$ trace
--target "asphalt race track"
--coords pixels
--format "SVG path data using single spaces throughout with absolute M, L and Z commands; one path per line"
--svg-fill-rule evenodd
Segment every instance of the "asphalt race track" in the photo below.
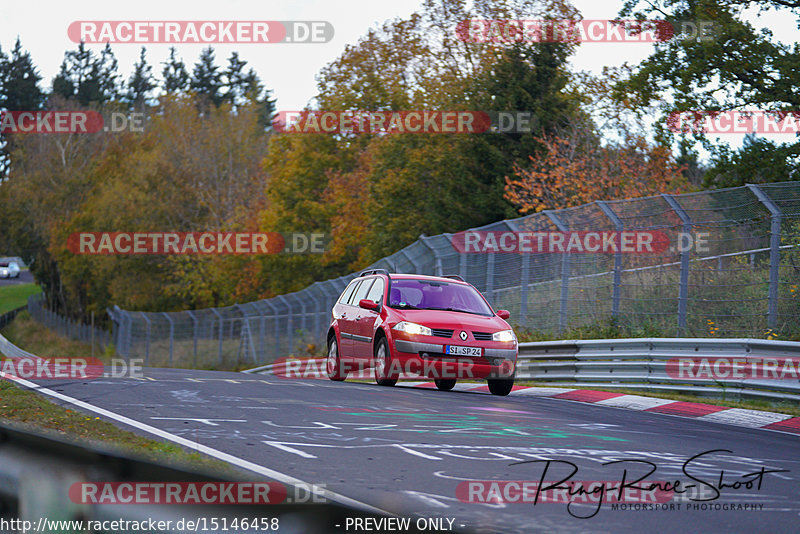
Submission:
M 0 278 L 0 286 L 14 285 L 18 285 L 30 283 L 34 282 L 33 275 L 27 270 L 23 270 L 25 271 L 21 271 L 19 276 L 15 278 Z
M 312 484 L 399 516 L 454 519 L 453 528 L 460 531 L 525 533 L 530 532 L 794 532 L 800 525 L 800 439 L 795 435 L 548 398 L 515 396 L 501 398 L 485 394 L 311 380 L 285 379 L 271 376 L 173 369 L 145 369 L 145 379 L 100 379 L 77 382 L 37 381 L 42 387 Z M 572 462 L 577 470 L 570 480 L 620 482 L 627 467 L 627 483 L 646 474 L 647 460 L 657 467 L 645 480 L 666 482 L 680 480 L 686 493 L 672 495 L 665 509 L 612 510 L 612 503 L 516 502 L 462 502 L 456 492 L 461 481 L 555 481 L 567 476 L 572 469 L 567 463 L 547 463 L 532 460 Z M 607 462 L 624 459 L 640 461 L 602 465 Z M 722 488 L 718 497 L 712 487 Z

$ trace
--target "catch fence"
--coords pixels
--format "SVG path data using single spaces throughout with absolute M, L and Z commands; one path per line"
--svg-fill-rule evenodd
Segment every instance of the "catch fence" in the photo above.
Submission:
M 608 324 L 622 325 L 644 336 L 787 338 L 800 334 L 800 182 L 784 182 L 682 194 L 597 202 L 567 209 L 546 211 L 473 229 L 482 232 L 596 232 L 649 231 L 668 236 L 669 246 L 660 251 L 634 254 L 621 252 L 573 253 L 462 252 L 454 243 L 454 234 L 423 236 L 405 248 L 368 266 L 398 272 L 425 274 L 458 274 L 481 290 L 496 309 L 509 309 L 514 327 L 556 337 L 571 328 Z M 144 358 L 146 364 L 228 369 L 268 363 L 281 356 L 320 354 L 324 349 L 332 304 L 357 272 L 331 280 L 317 282 L 300 291 L 268 299 L 226 307 L 168 313 L 133 312 L 115 307 L 108 311 L 114 323 L 113 341 L 120 356 Z

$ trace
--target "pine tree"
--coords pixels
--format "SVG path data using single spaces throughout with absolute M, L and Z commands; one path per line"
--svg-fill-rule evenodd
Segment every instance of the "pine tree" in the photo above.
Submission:
M 134 71 L 128 82 L 127 99 L 131 107 L 135 109 L 139 109 L 143 108 L 147 101 L 149 93 L 157 86 L 152 75 L 152 67 L 146 63 L 146 49 L 142 46 L 139 60 L 134 66 Z
M 221 101 L 229 103 L 234 106 L 241 103 L 242 98 L 246 92 L 247 86 L 243 70 L 247 62 L 240 60 L 237 52 L 233 52 L 229 60 L 229 65 L 222 74 L 221 79 L 225 91 Z
M 7 111 L 27 111 L 41 109 L 44 101 L 44 94 L 38 85 L 41 78 L 28 52 L 23 50 L 18 36 L 10 57 L 6 56 L 0 48 L 0 109 Z M 8 175 L 10 165 L 10 156 L 12 145 L 12 140 L 0 134 L 0 182 Z
M 169 61 L 162 63 L 164 67 L 162 71 L 162 76 L 164 80 L 163 86 L 165 93 L 177 93 L 186 91 L 189 87 L 190 78 L 184 63 L 176 59 L 176 51 L 175 47 L 171 47 Z
M 0 59 L 3 63 L 1 78 L 2 78 L 2 101 L 0 106 L 10 110 L 33 110 L 40 109 L 44 100 L 44 95 L 38 85 L 41 78 L 37 71 L 28 52 L 23 50 L 18 37 L 15 46 L 7 60 Z
M 202 52 L 198 62 L 194 66 L 190 87 L 203 99 L 217 107 L 221 104 L 223 97 L 221 90 L 222 86 L 221 75 L 219 71 L 219 67 L 214 64 L 215 57 L 213 47 L 208 47 Z
M 94 103 L 103 103 L 114 100 L 118 97 L 119 92 L 118 81 L 118 63 L 108 43 L 99 58 L 81 42 L 76 51 L 66 51 L 59 73 L 53 80 L 53 93 L 67 99 L 74 99 L 84 106 Z

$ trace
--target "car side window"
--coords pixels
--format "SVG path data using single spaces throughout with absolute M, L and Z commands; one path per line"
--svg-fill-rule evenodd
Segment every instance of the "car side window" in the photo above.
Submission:
M 366 297 L 366 299 L 371 300 L 379 304 L 383 304 L 383 299 L 385 284 L 383 278 L 377 278 L 372 287 Z
M 343 292 L 338 301 L 340 303 L 347 303 L 354 290 L 360 281 L 354 279 L 347 287 Z
M 365 298 L 373 282 L 374 278 L 363 280 L 351 297 L 349 304 L 353 306 L 358 306 L 359 301 Z

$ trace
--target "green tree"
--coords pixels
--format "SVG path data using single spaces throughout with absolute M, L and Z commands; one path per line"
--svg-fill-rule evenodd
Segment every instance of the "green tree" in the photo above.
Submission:
M 709 111 L 743 109 L 747 107 L 773 111 L 796 110 L 800 104 L 800 44 L 788 45 L 775 41 L 769 28 L 759 30 L 743 18 L 746 6 L 760 11 L 778 9 L 794 16 L 800 15 L 800 4 L 785 0 L 626 0 L 619 18 L 662 18 L 680 25 L 680 21 L 711 21 L 711 33 L 689 38 L 678 33 L 675 38 L 656 44 L 654 53 L 636 67 L 630 77 L 615 86 L 616 99 L 630 101 L 633 106 L 646 106 L 653 103 L 659 103 L 665 118 L 657 125 L 661 139 L 672 140 L 676 134 L 666 128 L 666 113 L 692 110 Z M 754 168 L 762 169 L 757 175 L 764 179 L 777 180 L 797 179 L 797 175 L 788 173 L 787 162 L 776 155 L 795 156 L 800 152 L 800 143 L 794 142 L 777 145 L 767 141 L 751 141 L 736 152 L 714 145 L 704 134 L 696 133 L 694 139 L 716 154 L 704 185 L 711 187 L 724 184 L 728 186 L 740 185 L 750 177 Z M 731 166 L 737 162 L 745 163 L 750 167 L 736 173 Z
M 81 42 L 76 50 L 66 52 L 58 73 L 53 81 L 53 94 L 68 100 L 75 100 L 84 107 L 93 104 L 101 104 L 117 99 L 119 94 L 118 73 L 118 63 L 108 43 L 98 57 Z
M 146 63 L 146 49 L 142 46 L 139 59 L 134 65 L 134 70 L 127 84 L 127 93 L 126 97 L 130 106 L 135 109 L 142 109 L 147 102 L 151 91 L 157 86 L 152 75 L 152 67 Z
M 166 93 L 179 93 L 184 92 L 189 88 L 190 80 L 190 76 L 182 60 L 178 60 L 176 56 L 176 48 L 171 46 L 169 60 L 162 63 L 163 67 L 162 71 L 163 83 L 163 88 Z
M 218 107 L 223 101 L 221 74 L 218 66 L 214 64 L 215 58 L 213 47 L 208 47 L 203 50 L 199 59 L 195 64 L 192 77 L 190 83 L 190 88 L 196 92 L 205 101 Z
M 0 110 L 11 111 L 26 111 L 42 109 L 44 101 L 44 94 L 39 86 L 41 78 L 29 53 L 22 48 L 21 42 L 18 36 L 10 55 L 6 56 L 0 48 Z M 9 173 L 10 157 L 13 142 L 10 136 L 0 133 L 0 182 L 2 182 Z

